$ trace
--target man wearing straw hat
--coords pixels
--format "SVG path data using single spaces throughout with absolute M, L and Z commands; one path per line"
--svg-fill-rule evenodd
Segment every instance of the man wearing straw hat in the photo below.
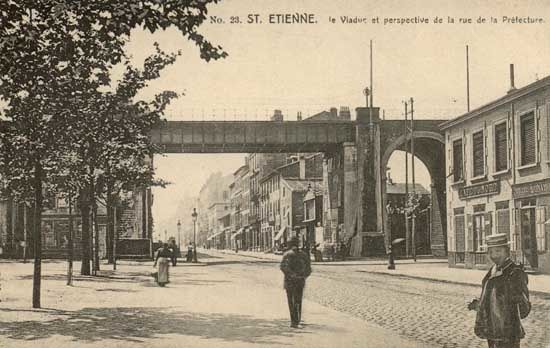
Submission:
M 506 233 L 487 236 L 486 246 L 489 257 L 494 263 L 482 281 L 482 291 L 480 299 L 475 299 L 468 304 L 468 309 L 477 311 L 474 331 L 477 336 L 487 340 L 489 348 L 520 348 L 520 340 L 526 335 L 520 321 L 529 314 L 531 307 L 527 285 L 528 279 L 522 265 L 515 264 L 510 258 L 510 248 Z

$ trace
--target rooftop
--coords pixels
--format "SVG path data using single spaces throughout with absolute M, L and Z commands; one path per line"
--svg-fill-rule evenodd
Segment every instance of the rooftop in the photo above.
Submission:
M 501 97 L 460 116 L 451 120 L 444 122 L 440 125 L 440 130 L 445 130 L 457 125 L 468 120 L 476 117 L 486 112 L 490 111 L 507 103 L 522 97 L 546 87 L 550 86 L 550 75 L 521 88 L 513 90 Z
M 388 183 L 386 186 L 386 193 L 389 194 L 405 194 L 406 190 L 405 183 Z M 430 194 L 421 184 L 417 183 L 415 185 L 415 192 L 421 195 L 428 195 Z M 411 182 L 408 185 L 408 191 L 411 192 L 413 191 L 413 187 Z
M 287 179 L 289 178 L 283 180 L 288 184 L 292 191 L 299 192 L 305 192 L 307 191 L 310 184 L 313 190 L 316 195 L 322 195 L 321 179 L 309 179 L 305 180 L 293 179 Z

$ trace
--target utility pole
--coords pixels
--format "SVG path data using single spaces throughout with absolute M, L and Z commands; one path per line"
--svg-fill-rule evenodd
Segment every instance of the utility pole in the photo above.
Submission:
M 409 135 L 408 137 L 409 130 L 407 122 L 408 120 L 408 104 L 405 100 L 404 104 L 405 106 L 405 143 L 406 141 L 405 152 L 405 202 L 404 212 L 405 218 L 405 231 L 406 229 L 405 240 L 406 256 L 409 257 L 410 253 L 410 234 L 408 220 L 409 195 L 408 190 L 408 165 Z
M 466 47 L 466 77 L 467 87 L 466 85 L 467 93 L 467 112 L 470 112 L 470 99 L 469 76 L 469 48 L 467 44 Z
M 416 218 L 414 209 L 416 204 L 415 169 L 415 161 L 414 138 L 414 101 L 412 97 L 410 98 L 411 110 L 411 145 L 412 179 L 412 209 L 413 207 L 411 219 L 412 217 L 412 255 L 415 262 L 416 262 L 416 248 L 415 231 L 416 233 L 415 226 L 415 218 Z

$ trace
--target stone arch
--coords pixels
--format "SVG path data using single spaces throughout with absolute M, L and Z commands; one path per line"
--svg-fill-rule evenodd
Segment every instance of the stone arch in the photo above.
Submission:
M 446 190 L 445 183 L 445 143 L 444 136 L 439 133 L 428 131 L 415 131 L 414 137 L 415 141 L 415 156 L 426 166 L 431 178 L 431 202 L 432 206 L 431 215 L 432 226 L 430 240 L 432 254 L 438 256 L 445 256 L 447 248 L 446 243 L 447 239 L 446 232 L 446 203 L 445 194 Z M 385 231 L 385 242 L 387 248 L 391 238 L 388 214 L 385 207 L 387 203 L 386 182 L 386 170 L 390 157 L 395 150 L 407 151 L 405 145 L 409 143 L 412 137 L 410 134 L 408 136 L 402 135 L 396 138 L 381 151 L 382 155 L 380 159 L 380 169 L 382 196 L 380 208 L 380 212 L 382 219 L 380 227 Z

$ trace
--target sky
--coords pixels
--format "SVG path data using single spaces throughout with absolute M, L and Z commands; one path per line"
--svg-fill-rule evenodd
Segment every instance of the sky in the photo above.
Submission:
M 182 56 L 140 95 L 146 99 L 163 90 L 173 90 L 183 95 L 172 103 L 167 112 L 167 120 L 256 120 L 266 120 L 274 109 L 282 109 L 285 119 L 294 120 L 299 110 L 306 117 L 331 107 L 349 106 L 351 110 L 365 105 L 363 90 L 369 83 L 369 41 L 373 41 L 373 77 L 374 105 L 380 107 L 388 119 L 403 118 L 403 99 L 415 98 L 415 119 L 451 119 L 466 112 L 466 45 L 469 46 L 470 102 L 472 110 L 501 96 L 510 88 L 509 64 L 515 64 L 515 86 L 520 87 L 550 74 L 550 17 L 545 17 L 550 7 L 548 1 L 413 1 L 379 0 L 351 1 L 226 0 L 210 7 L 207 21 L 199 30 L 208 40 L 223 47 L 228 54 L 226 59 L 208 62 L 200 61 L 198 49 L 173 29 L 153 34 L 140 30 L 133 32 L 127 49 L 137 63 L 153 52 L 153 42 L 159 42 L 161 48 L 170 51 L 182 50 Z M 196 194 L 210 172 L 219 170 L 229 174 L 242 164 L 243 155 L 175 155 L 155 160 L 159 176 L 176 183 L 163 191 L 155 190 L 154 216 L 158 223 L 172 215 L 181 192 Z M 316 19 L 316 24 L 269 24 L 269 14 L 311 13 Z M 403 156 L 394 156 L 389 164 L 393 181 L 404 181 Z M 541 18 L 543 23 L 525 24 L 503 22 L 503 16 Z M 402 18 L 430 22 L 414 24 L 383 24 L 385 20 Z M 420 166 L 417 170 L 417 181 L 429 186 L 429 175 Z M 343 16 L 365 18 L 368 23 L 346 24 L 341 22 Z M 262 23 L 246 24 L 248 14 L 258 14 Z M 210 16 L 215 16 L 224 23 L 210 23 Z M 230 23 L 237 16 L 240 23 Z M 433 23 L 436 17 L 444 23 Z M 450 16 L 456 22 L 448 24 Z

